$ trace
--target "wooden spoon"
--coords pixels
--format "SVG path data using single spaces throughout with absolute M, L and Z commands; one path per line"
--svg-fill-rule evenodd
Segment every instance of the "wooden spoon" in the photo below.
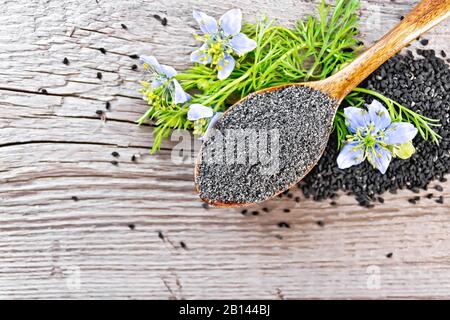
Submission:
M 253 93 L 237 103 L 226 111 L 226 113 L 232 113 L 235 106 L 239 104 L 250 96 L 263 94 L 270 91 L 280 90 L 290 86 L 306 86 L 322 92 L 326 94 L 335 100 L 334 111 L 336 112 L 343 99 L 359 84 L 387 60 L 404 47 L 419 36 L 450 16 L 450 0 L 422 0 L 405 18 L 375 44 L 363 53 L 351 63 L 339 72 L 328 78 L 323 80 L 303 83 L 283 85 L 264 89 Z M 253 204 L 251 203 L 237 203 L 222 201 L 215 201 L 203 198 L 202 200 L 212 205 L 220 207 L 237 207 Z M 275 196 L 285 191 L 300 181 L 317 163 L 317 161 L 307 169 L 302 176 L 298 177 L 297 181 L 273 194 Z M 201 160 L 202 150 L 197 159 L 195 171 L 196 182 L 200 172 L 199 168 Z M 196 183 L 196 190 L 200 193 L 200 186 Z M 324 150 L 323 148 L 317 158 L 319 160 Z M 328 137 L 333 129 L 329 128 Z

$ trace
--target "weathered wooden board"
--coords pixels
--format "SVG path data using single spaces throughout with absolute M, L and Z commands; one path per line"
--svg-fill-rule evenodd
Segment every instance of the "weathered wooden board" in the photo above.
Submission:
M 258 298 L 283 299 L 306 298 L 450 298 L 450 203 L 450 183 L 444 183 L 445 205 L 439 205 L 432 200 L 424 199 L 414 206 L 406 201 L 411 195 L 408 191 L 385 195 L 386 203 L 369 210 L 359 207 L 354 199 L 341 195 L 337 206 L 304 200 L 297 204 L 286 199 L 276 199 L 265 204 L 271 212 L 246 217 L 233 210 L 204 209 L 193 190 L 192 164 L 173 164 L 171 154 L 174 143 L 166 142 L 158 155 L 147 155 L 152 143 L 151 126 L 136 127 L 133 123 L 146 108 L 136 91 L 143 72 L 130 69 L 137 62 L 128 55 L 151 53 L 180 70 L 187 66 L 188 54 L 197 46 L 190 34 L 196 29 L 190 11 L 197 7 L 217 16 L 233 6 L 242 8 L 247 19 L 266 13 L 286 24 L 313 11 L 317 1 L 302 0 L 150 1 L 76 1 L 0 0 L 0 205 L 0 298 L 158 298 L 162 299 L 219 298 Z M 417 1 L 363 1 L 362 16 L 363 41 L 368 45 L 395 24 Z M 446 22 L 428 34 L 431 48 L 449 50 L 450 24 Z M 107 100 L 112 104 L 105 122 L 94 111 L 104 108 Z M 155 13 L 168 18 L 168 25 L 164 26 L 152 17 Z M 289 223 L 290 228 L 278 228 L 280 221 Z M 121 154 L 117 159 L 110 155 L 114 150 Z M 62 63 L 64 57 L 70 60 L 69 66 Z M 39 94 L 41 89 L 46 89 L 49 95 Z

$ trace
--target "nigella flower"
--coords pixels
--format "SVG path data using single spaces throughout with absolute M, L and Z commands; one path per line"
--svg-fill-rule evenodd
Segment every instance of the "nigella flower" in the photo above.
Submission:
M 197 36 L 198 39 L 204 42 L 200 49 L 194 51 L 191 55 L 191 61 L 203 64 L 210 64 L 218 70 L 218 78 L 222 80 L 228 77 L 235 67 L 235 60 L 231 54 L 236 54 L 240 56 L 255 49 L 256 47 L 256 42 L 248 38 L 244 33 L 240 33 L 242 18 L 242 14 L 240 9 L 231 9 L 224 14 L 220 19 L 218 24 L 214 18 L 209 16 L 202 12 L 194 10 L 193 13 L 194 18 L 200 26 L 203 36 Z
M 177 80 L 174 78 L 177 74 L 176 70 L 170 66 L 160 64 L 155 57 L 151 56 L 141 55 L 140 60 L 144 63 L 144 67 L 148 70 L 150 74 L 151 86 L 154 89 L 162 87 L 164 91 L 168 92 L 172 100 L 176 104 L 183 103 L 189 100 L 190 96 L 183 89 Z
M 366 159 L 383 174 L 385 173 L 393 156 L 398 156 L 404 159 L 410 157 L 415 151 L 411 141 L 416 135 L 418 131 L 411 123 L 399 122 L 392 122 L 388 111 L 379 101 L 375 100 L 368 107 L 367 111 L 363 109 L 354 107 L 349 107 L 344 109 L 344 114 L 347 121 L 347 126 L 352 134 L 338 156 L 337 161 L 339 168 L 344 169 L 361 163 Z
M 189 108 L 187 115 L 187 119 L 194 122 L 194 134 L 201 134 L 203 126 L 206 122 L 207 117 L 212 119 L 208 122 L 208 126 L 204 134 L 201 139 L 204 140 L 208 136 L 210 131 L 220 117 L 222 113 L 218 112 L 214 113 L 213 109 L 205 106 L 201 104 L 192 104 Z

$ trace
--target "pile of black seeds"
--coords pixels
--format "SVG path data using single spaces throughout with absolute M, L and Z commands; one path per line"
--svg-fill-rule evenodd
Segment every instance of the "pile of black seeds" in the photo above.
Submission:
M 201 198 L 213 202 L 238 203 L 258 202 L 264 200 L 285 189 L 298 181 L 319 158 L 328 141 L 328 136 L 334 114 L 335 101 L 322 92 L 301 86 L 291 86 L 286 88 L 261 94 L 250 96 L 223 116 L 217 123 L 214 132 L 204 144 L 202 150 L 203 160 L 199 166 L 196 179 Z M 250 149 L 246 159 L 232 163 L 231 157 L 244 156 L 237 149 L 233 150 L 230 159 L 226 157 L 220 161 L 205 161 L 205 155 L 209 155 L 223 151 L 223 145 L 227 148 L 235 145 L 235 141 L 228 141 L 227 132 L 233 131 L 235 133 L 241 129 L 244 135 L 238 138 L 241 142 L 245 140 L 245 147 Z M 250 143 L 250 139 L 258 142 L 264 139 L 263 134 L 269 136 L 272 129 L 279 129 L 278 154 L 271 154 L 270 141 L 267 150 L 270 159 L 278 161 L 277 170 L 269 171 L 264 170 L 266 165 L 259 152 L 262 146 Z M 249 155 L 255 154 L 253 148 L 259 148 L 257 160 L 250 161 Z M 251 131 L 257 135 L 252 137 L 246 135 Z M 220 133 L 224 138 L 221 144 Z
M 432 180 L 446 181 L 444 175 L 450 172 L 450 73 L 449 66 L 431 50 L 422 50 L 418 49 L 419 58 L 415 58 L 410 50 L 406 55 L 398 55 L 390 59 L 368 78 L 362 86 L 378 91 L 417 112 L 425 116 L 440 120 L 442 126 L 435 129 L 442 138 L 438 145 L 426 141 L 418 134 L 413 142 L 417 150 L 415 154 L 408 160 L 393 159 L 385 175 L 383 175 L 366 162 L 348 169 L 342 170 L 337 167 L 336 160 L 338 153 L 336 145 L 336 136 L 332 135 L 325 152 L 317 166 L 299 185 L 306 197 L 311 197 L 316 200 L 320 200 L 334 197 L 339 190 L 343 190 L 355 196 L 360 205 L 372 207 L 374 201 L 384 201 L 378 195 L 386 191 L 394 193 L 399 189 L 407 188 L 417 194 L 421 189 L 426 189 Z M 437 194 L 430 193 L 428 198 L 436 198 L 439 204 L 444 200 Z M 421 198 L 417 196 L 409 199 L 411 203 L 415 203 Z M 445 53 L 441 52 L 441 56 L 445 58 Z M 436 190 L 443 190 L 439 185 Z M 371 101 L 369 96 L 367 102 Z

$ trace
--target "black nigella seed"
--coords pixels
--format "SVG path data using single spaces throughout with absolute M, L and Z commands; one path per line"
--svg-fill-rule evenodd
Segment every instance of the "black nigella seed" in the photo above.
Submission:
M 436 201 L 436 203 L 443 204 L 444 203 L 444 199 L 443 196 L 439 196 L 439 197 Z
M 186 244 L 182 241 L 180 241 L 180 244 L 181 248 L 186 249 L 187 249 L 187 248 Z
M 290 225 L 288 223 L 284 222 L 279 222 L 278 225 L 278 227 L 283 228 L 290 228 Z
M 101 109 L 97 110 L 96 109 L 96 114 L 100 116 L 103 115 L 103 110 L 99 110 Z
M 425 46 L 428 45 L 429 41 L 428 39 L 422 39 L 421 41 L 420 39 L 420 43 Z
M 242 216 L 243 215 L 247 215 L 248 211 L 249 210 L 245 209 L 241 211 Z
M 439 179 L 439 182 L 443 182 L 441 183 L 447 182 L 447 178 L 443 177 Z
M 128 56 L 132 59 L 137 59 L 140 57 L 136 54 L 132 54 Z
M 105 105 L 106 110 L 110 110 L 111 105 L 109 101 L 107 101 Z
M 106 54 L 106 50 L 104 48 L 100 48 L 98 49 L 102 54 Z
M 430 193 L 426 195 L 426 198 L 431 199 L 433 198 L 433 193 Z
M 110 154 L 114 157 L 118 157 L 121 155 L 116 151 L 114 151 Z
M 76 196 L 73 196 L 70 198 L 74 201 L 78 201 L 80 199 Z
M 121 26 L 122 28 L 126 30 L 127 29 L 128 29 L 126 25 L 122 23 Z
M 290 209 L 286 208 L 282 210 L 284 211 L 282 212 L 289 213 L 290 211 Z
M 134 230 L 135 229 L 135 225 L 133 224 L 129 224 L 128 226 L 130 230 Z
M 413 198 L 408 199 L 408 203 L 409 202 L 412 204 L 416 204 L 417 201 Z
M 381 202 L 379 203 L 383 204 L 385 200 L 384 199 L 383 197 L 379 197 L 377 198 L 378 202 Z
M 321 227 L 322 227 L 326 224 L 323 222 L 325 221 L 320 220 L 316 221 L 316 224 Z
M 296 203 L 300 202 L 301 198 L 299 197 L 295 197 L 295 202 L 298 202 Z
M 69 61 L 67 57 L 66 56 L 63 60 L 63 64 L 68 65 L 69 65 Z
M 161 18 L 158 14 L 154 14 L 153 16 L 155 19 L 160 21 L 161 19 Z
M 135 64 L 133 64 L 131 67 L 132 70 L 135 70 L 139 67 Z
M 40 92 L 43 94 L 48 94 L 47 90 L 45 89 L 40 89 Z
M 283 238 L 282 236 L 277 234 L 278 235 L 275 235 L 276 238 L 280 240 L 284 239 Z
M 161 240 L 165 241 L 165 238 L 162 232 L 160 231 L 158 231 L 158 236 Z
M 420 193 L 420 189 L 416 187 L 412 187 L 414 188 L 411 188 L 411 191 L 415 193 Z
M 96 76 L 98 79 L 102 79 L 102 73 L 101 72 L 97 72 Z
M 437 191 L 442 192 L 443 191 L 443 187 L 440 185 L 436 185 L 435 188 Z
M 134 155 L 132 155 L 131 160 L 133 162 L 137 161 L 136 160 L 136 156 Z
M 252 211 L 251 215 L 252 214 L 254 216 L 260 215 L 259 214 L 259 212 L 257 211 Z
M 118 164 L 118 161 L 114 160 L 110 162 L 112 165 L 118 166 L 119 162 Z
M 393 254 L 394 253 L 389 253 L 385 255 L 387 256 L 385 257 L 389 258 L 392 258 Z
M 400 16 L 400 20 L 403 20 L 404 18 L 404 16 Z
M 268 211 L 269 213 L 269 209 L 267 207 L 263 207 L 265 208 L 262 208 L 262 211 L 267 213 Z
M 332 206 L 337 206 L 337 203 L 335 201 L 331 201 L 330 204 Z
M 294 198 L 293 197 L 293 194 L 291 193 L 287 193 L 287 197 L 290 199 Z
M 441 56 L 444 58 L 447 56 L 445 51 L 443 50 L 441 50 Z
M 164 17 L 161 21 L 161 24 L 164 26 L 166 26 L 168 22 L 167 18 Z

